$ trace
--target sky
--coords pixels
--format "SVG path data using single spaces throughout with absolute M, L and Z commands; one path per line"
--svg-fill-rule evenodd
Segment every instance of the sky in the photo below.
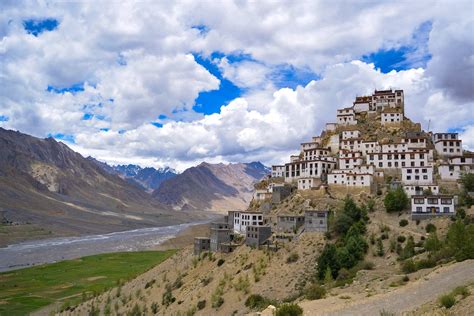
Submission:
M 260 161 L 268 165 L 284 162 L 299 149 L 299 144 L 320 133 L 325 123 L 334 121 L 337 108 L 350 106 L 356 96 L 371 94 L 374 89 L 404 88 L 406 116 L 435 132 L 458 131 L 466 149 L 474 150 L 474 6 L 472 1 L 243 1 L 116 1 L 59 2 L 55 1 L 0 1 L 0 127 L 17 130 L 39 137 L 53 137 L 86 156 L 90 155 L 112 164 L 134 163 L 142 166 L 169 167 L 181 170 L 204 161 L 216 163 Z

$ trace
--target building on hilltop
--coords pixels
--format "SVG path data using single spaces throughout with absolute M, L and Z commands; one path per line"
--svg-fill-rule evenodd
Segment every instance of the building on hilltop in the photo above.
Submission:
M 433 141 L 435 145 L 436 150 L 440 156 L 460 156 L 462 153 L 462 141 L 458 137 L 458 133 L 435 133 L 433 136 Z

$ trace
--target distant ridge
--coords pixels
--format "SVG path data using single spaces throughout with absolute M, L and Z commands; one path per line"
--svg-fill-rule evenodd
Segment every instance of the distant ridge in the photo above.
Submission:
M 224 211 L 236 209 L 245 209 L 252 198 L 253 184 L 261 179 L 266 175 L 270 173 L 270 169 L 259 162 L 227 164 L 212 164 L 204 162 L 197 166 L 187 169 L 183 173 L 176 176 L 163 182 L 159 188 L 153 192 L 153 196 L 163 203 L 171 206 L 177 209 L 196 209 L 201 210 Z

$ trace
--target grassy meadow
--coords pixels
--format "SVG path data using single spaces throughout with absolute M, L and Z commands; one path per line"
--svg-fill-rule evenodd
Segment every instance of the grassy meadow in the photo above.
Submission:
M 131 279 L 157 265 L 175 253 L 175 250 L 161 251 L 124 252 L 96 255 L 23 269 L 0 273 L 0 315 L 24 315 L 48 305 L 58 302 L 62 304 L 74 304 L 79 302 L 85 297 L 99 293 L 109 288 L 116 286 L 119 282 Z

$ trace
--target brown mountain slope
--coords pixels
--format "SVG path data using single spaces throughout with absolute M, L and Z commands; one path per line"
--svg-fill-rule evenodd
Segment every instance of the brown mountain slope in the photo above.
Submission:
M 192 217 L 184 212 L 177 213 L 159 202 L 141 189 L 115 175 L 109 174 L 65 145 L 51 138 L 41 139 L 24 134 L 0 128 L 0 218 L 7 222 L 37 224 L 57 234 L 71 234 L 100 233 L 142 227 L 168 225 L 192 220 L 196 215 Z
M 251 163 L 221 164 L 215 164 L 203 163 L 197 166 L 188 169 L 171 179 L 164 181 L 158 189 L 154 191 L 153 196 L 157 197 L 159 201 L 175 208 L 219 211 L 223 211 L 239 209 L 245 209 L 252 198 L 253 184 L 268 173 L 268 168 L 257 162 Z

